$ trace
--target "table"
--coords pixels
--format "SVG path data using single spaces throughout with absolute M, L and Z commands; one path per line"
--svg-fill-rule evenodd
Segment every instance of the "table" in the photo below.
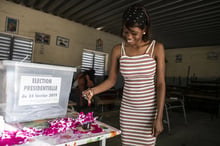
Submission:
M 95 123 L 99 125 L 103 130 L 103 132 L 97 133 L 76 134 L 73 134 L 72 130 L 66 131 L 68 132 L 58 134 L 51 136 L 42 136 L 31 138 L 29 143 L 25 144 L 22 145 L 24 146 L 66 146 L 73 146 L 86 144 L 99 141 L 99 145 L 101 146 L 105 146 L 106 144 L 106 140 L 107 138 L 111 138 L 120 134 L 121 132 L 121 131 L 111 126 L 99 121 L 95 121 Z M 42 124 L 47 122 L 47 120 L 44 120 L 32 122 L 31 121 L 32 125 L 38 125 L 40 122 L 42 126 Z M 21 125 L 25 126 L 25 124 L 19 124 L 21 127 Z M 29 125 L 30 127 L 30 123 L 29 121 Z

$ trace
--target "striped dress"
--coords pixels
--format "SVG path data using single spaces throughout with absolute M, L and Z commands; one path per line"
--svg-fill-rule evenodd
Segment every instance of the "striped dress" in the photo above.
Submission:
M 154 146 L 155 144 L 156 138 L 152 136 L 152 123 L 155 118 L 156 114 L 156 108 L 155 87 L 154 80 L 156 68 L 156 62 L 152 56 L 154 49 L 155 43 L 154 39 L 147 49 L 145 54 L 136 56 L 126 56 L 125 50 L 124 48 L 124 44 L 122 43 L 121 55 L 120 60 L 120 71 L 124 79 L 124 85 L 123 94 L 120 112 L 120 127 L 122 132 L 121 137 L 123 145 L 128 146 Z M 152 49 L 150 54 L 147 53 Z

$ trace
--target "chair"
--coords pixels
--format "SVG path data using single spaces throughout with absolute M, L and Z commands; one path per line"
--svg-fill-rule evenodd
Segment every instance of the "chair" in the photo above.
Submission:
M 170 120 L 169 114 L 169 111 L 176 109 L 182 109 L 185 122 L 185 124 L 187 124 L 187 120 L 185 108 L 184 101 L 184 90 L 176 88 L 167 88 L 167 90 L 165 102 L 165 109 L 166 119 L 165 123 L 167 123 L 168 127 L 168 132 L 170 135 L 171 131 Z

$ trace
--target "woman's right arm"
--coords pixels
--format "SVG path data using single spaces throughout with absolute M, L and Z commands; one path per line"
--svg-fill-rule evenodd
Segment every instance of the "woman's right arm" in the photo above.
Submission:
M 111 56 L 111 63 L 109 75 L 107 79 L 105 81 L 98 85 L 88 90 L 84 91 L 83 90 L 83 95 L 87 97 L 89 104 L 91 101 L 92 97 L 96 94 L 98 94 L 107 90 L 114 86 L 117 80 L 117 77 L 119 69 L 119 59 L 121 55 L 121 45 L 117 45 L 112 49 Z

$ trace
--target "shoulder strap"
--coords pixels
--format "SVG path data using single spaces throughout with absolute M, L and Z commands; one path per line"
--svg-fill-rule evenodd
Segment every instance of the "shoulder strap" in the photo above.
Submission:
M 125 56 L 126 55 L 125 52 L 124 46 L 124 42 L 122 42 L 121 51 L 121 56 Z
M 152 45 L 154 40 L 153 40 L 147 48 L 146 51 L 146 53 L 148 53 Z
M 151 58 L 153 55 L 154 50 L 155 46 L 155 42 L 157 41 L 153 40 L 152 45 Z
M 148 47 L 146 51 L 147 54 L 152 47 L 151 54 L 150 56 L 152 57 L 155 45 L 155 41 L 154 39 Z

